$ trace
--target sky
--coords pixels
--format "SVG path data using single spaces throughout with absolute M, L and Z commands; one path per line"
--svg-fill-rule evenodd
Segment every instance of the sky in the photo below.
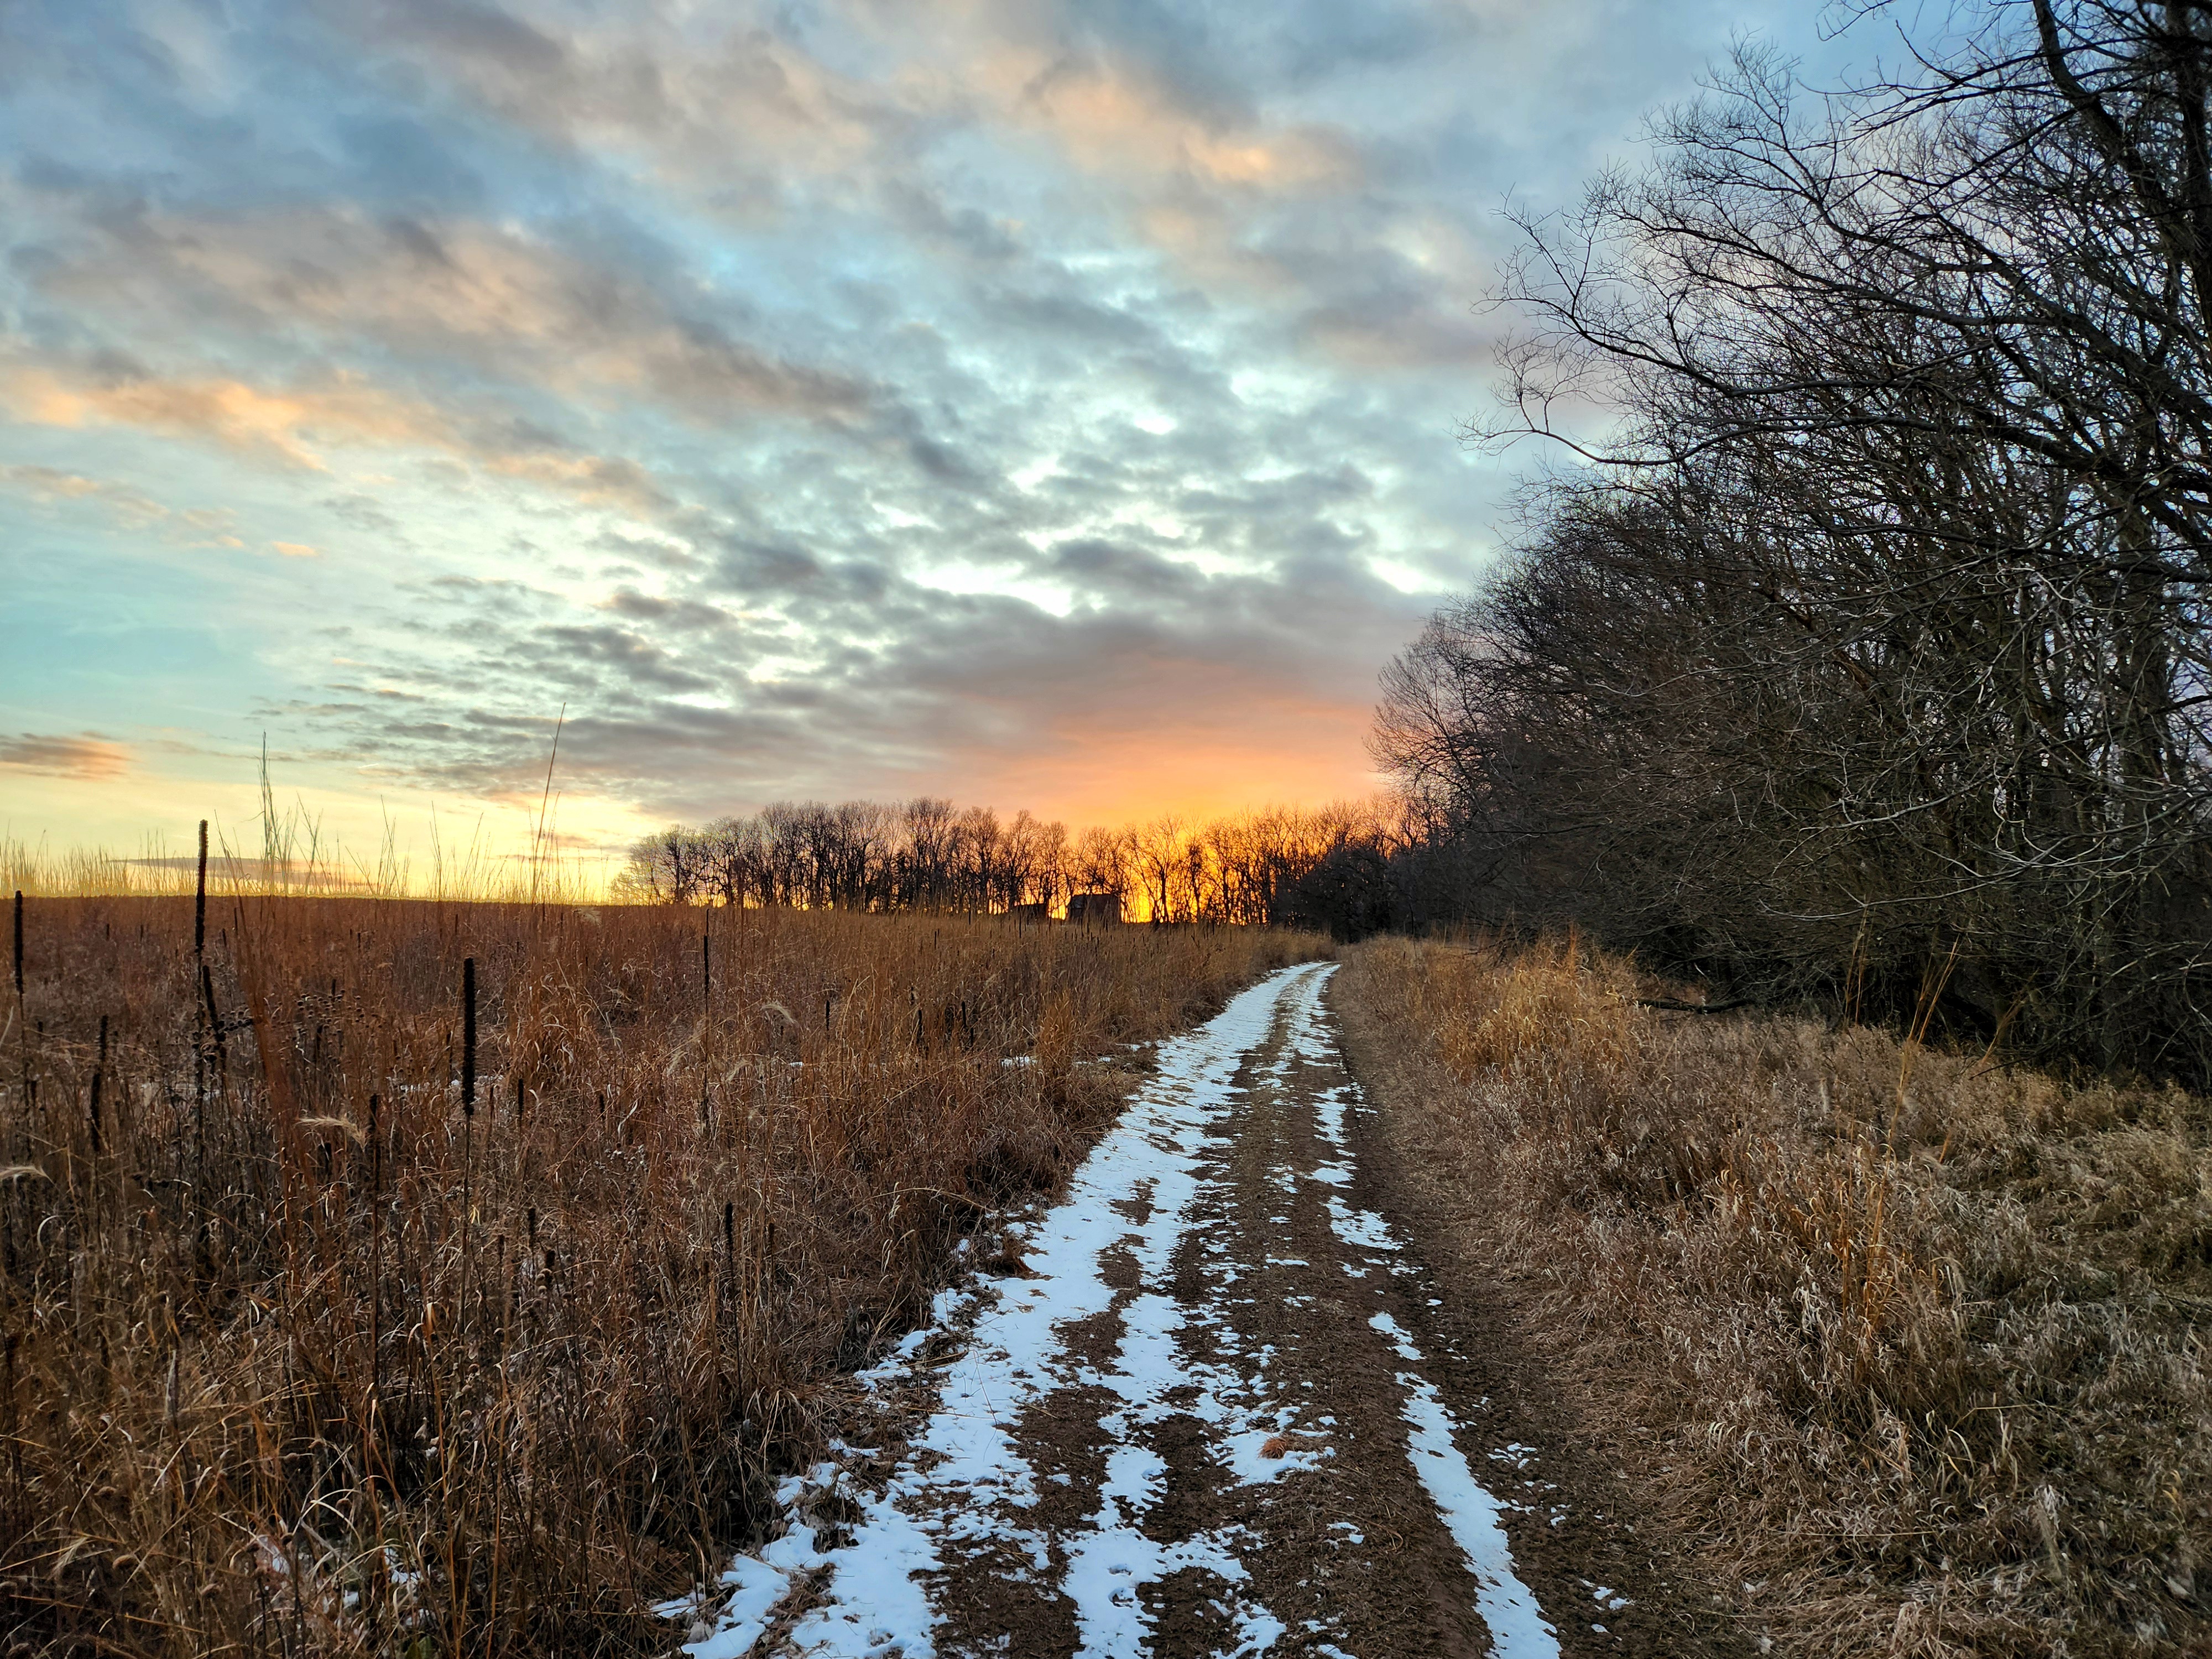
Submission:
M 1828 54 L 1810 7 L 1747 0 L 0 0 L 0 832 L 34 845 L 181 846 L 198 817 L 250 839 L 264 744 L 272 789 L 347 844 L 515 833 L 538 812 L 550 760 L 567 845 L 611 848 L 644 829 L 796 799 L 936 794 L 1085 823 L 1362 796 L 1379 786 L 1364 745 L 1381 669 L 1437 604 L 1476 580 L 1509 532 L 1511 479 L 1542 458 L 1471 453 L 1458 433 L 1489 407 L 1502 317 L 1480 305 L 1513 239 L 1501 206 L 1560 207 L 1601 167 L 1636 161 L 1645 112 L 1686 96 L 1738 37 Z

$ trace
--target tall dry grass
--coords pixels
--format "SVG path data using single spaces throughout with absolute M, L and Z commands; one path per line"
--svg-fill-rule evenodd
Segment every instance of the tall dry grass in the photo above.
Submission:
M 1469 1248 L 1495 1267 L 1525 1330 L 1632 1457 L 1629 1474 L 1752 1621 L 1788 1652 L 1922 1656 L 2212 1652 L 2212 1103 L 2173 1090 L 2062 1082 L 1880 1031 L 1776 1018 L 1708 1018 L 1643 1009 L 1631 967 L 1561 945 L 1515 952 L 1385 940 L 1354 951 L 1337 993 L 1364 1053 L 1400 1057 L 1382 1085 L 1394 1121 L 1457 1192 Z
M 11 1654 L 624 1654 L 667 1647 L 672 1632 L 640 1609 L 689 1586 L 762 1518 L 772 1478 L 813 1453 L 842 1376 L 913 1319 L 947 1277 L 954 1241 L 993 1206 L 1048 1191 L 1112 1115 L 1128 1073 L 1091 1061 L 1201 1015 L 1264 968 L 1312 952 L 1313 939 L 1248 930 L 1074 930 L 914 917 L 231 896 L 210 903 L 202 976 L 191 898 L 84 897 L 27 902 L 24 988 L 0 1021 L 0 1626 Z M 461 985 L 471 958 L 478 987 L 477 1103 L 465 1110 Z

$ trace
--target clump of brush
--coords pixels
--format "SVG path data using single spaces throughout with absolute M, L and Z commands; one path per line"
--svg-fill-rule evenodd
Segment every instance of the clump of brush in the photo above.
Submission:
M 2212 1643 L 2212 1435 L 2206 1332 L 2212 1312 L 2212 1103 L 2174 1089 L 2049 1078 L 1926 1041 L 1944 964 L 1932 964 L 1921 1012 L 1900 1031 L 1752 1014 L 1699 1016 L 1641 982 L 1630 964 L 1565 943 L 1465 948 L 1395 940 L 1360 948 L 1337 992 L 1408 1146 L 1453 1194 L 1468 1249 L 1490 1266 L 1524 1334 L 1626 1451 L 1627 1474 L 1753 1623 L 1787 1650 L 1929 1656 L 2197 1652 Z

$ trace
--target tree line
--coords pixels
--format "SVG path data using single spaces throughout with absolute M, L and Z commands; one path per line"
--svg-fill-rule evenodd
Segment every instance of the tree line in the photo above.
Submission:
M 1386 674 L 1375 750 L 1439 827 L 1401 858 L 1461 917 L 1578 926 L 1739 997 L 1819 997 L 1866 1013 L 1926 1009 L 2019 1052 L 2212 1080 L 2212 757 L 2206 601 L 2212 566 L 2212 7 L 2199 0 L 1983 0 L 1941 15 L 1942 37 L 1910 41 L 1911 73 L 1816 97 L 1772 54 L 1742 50 L 1710 95 L 1658 118 L 1651 165 L 1599 179 L 1574 212 L 1517 218 L 1522 249 L 1496 296 L 1526 319 L 1504 349 L 1502 413 L 1468 435 L 1494 444 L 1535 434 L 1565 447 L 1570 460 L 1527 483 L 1517 546 L 1488 581 L 1443 611 Z
M 1372 931 L 1376 907 L 1387 903 L 1389 860 L 1413 839 L 1400 804 L 1386 800 L 1308 809 L 1273 809 L 1193 823 L 1170 815 L 1140 824 L 1071 831 L 1062 823 L 925 796 L 904 802 L 781 803 L 700 826 L 673 825 L 635 843 L 618 886 L 637 898 L 672 903 L 987 914 L 1036 906 L 1058 915 L 1076 893 L 1114 894 L 1128 921 L 1314 927 L 1346 933 Z

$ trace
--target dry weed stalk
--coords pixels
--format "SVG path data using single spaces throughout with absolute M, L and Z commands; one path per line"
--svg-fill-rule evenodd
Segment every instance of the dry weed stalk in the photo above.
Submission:
M 1311 952 L 1313 939 L 1254 931 L 1025 929 L 938 918 L 725 911 L 705 964 L 697 911 L 273 897 L 214 894 L 199 921 L 187 896 L 28 901 L 21 1079 L 0 1099 L 0 1620 L 16 1650 L 50 1654 L 633 1653 L 665 1647 L 669 1632 L 640 1610 L 690 1584 L 763 1519 L 773 1476 L 809 1454 L 839 1379 L 915 1316 L 948 1273 L 951 1243 L 987 1207 L 1048 1191 L 1112 1113 L 1125 1074 L 1096 1060 L 1203 1013 L 1261 968 Z

